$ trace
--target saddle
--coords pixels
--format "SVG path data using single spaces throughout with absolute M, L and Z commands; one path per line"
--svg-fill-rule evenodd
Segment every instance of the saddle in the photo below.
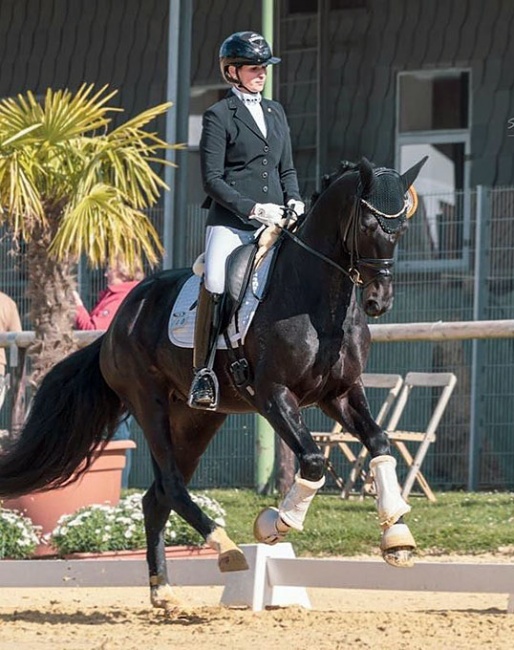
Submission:
M 235 384 L 240 388 L 246 388 L 249 393 L 254 394 L 250 385 L 251 381 L 249 363 L 244 359 L 242 337 L 240 330 L 239 313 L 249 289 L 249 284 L 257 269 L 271 248 L 275 245 L 275 253 L 272 258 L 266 277 L 264 287 L 259 290 L 258 303 L 262 302 L 265 298 L 276 258 L 276 253 L 281 241 L 281 232 L 279 228 L 272 226 L 263 229 L 254 241 L 238 247 L 231 252 L 226 261 L 225 290 L 221 300 L 219 324 L 214 339 L 215 343 L 222 336 L 231 361 L 230 368 Z M 193 266 L 194 273 L 199 276 L 203 275 L 203 255 L 198 258 Z M 235 330 L 235 347 L 228 331 L 231 324 Z M 210 355 L 212 365 L 214 360 L 215 346 Z
M 273 246 L 277 244 L 276 251 L 279 247 L 281 230 L 274 226 L 270 226 L 263 229 L 257 238 L 252 242 L 239 246 L 230 253 L 226 260 L 225 289 L 222 300 L 223 304 L 221 324 L 219 334 L 222 335 L 241 306 L 253 274 L 259 267 L 267 254 Z M 268 271 L 264 288 L 259 290 L 259 303 L 264 300 L 272 273 L 276 257 L 274 254 L 271 266 Z M 194 274 L 201 278 L 204 272 L 204 252 L 195 261 L 192 267 Z M 192 310 L 196 307 L 196 301 L 191 307 Z

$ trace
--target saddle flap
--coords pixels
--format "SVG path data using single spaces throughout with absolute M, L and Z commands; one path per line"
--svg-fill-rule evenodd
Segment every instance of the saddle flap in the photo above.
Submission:
M 252 273 L 255 258 L 258 248 L 257 242 L 250 242 L 252 243 L 242 245 L 233 250 L 228 257 L 226 261 L 226 291 L 230 297 L 234 304 L 236 309 L 241 303 L 249 283 Z

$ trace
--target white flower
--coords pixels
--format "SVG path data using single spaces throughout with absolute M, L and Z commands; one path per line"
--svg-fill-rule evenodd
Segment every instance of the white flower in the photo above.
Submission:
M 51 543 L 63 553 L 87 550 L 95 550 L 95 545 L 102 544 L 102 550 L 134 549 L 144 545 L 145 532 L 142 505 L 142 493 L 134 493 L 121 498 L 117 506 L 101 505 L 90 506 L 60 520 L 56 528 L 51 535 Z M 181 519 L 176 513 L 172 511 L 165 525 L 165 537 L 168 543 L 199 543 L 198 534 Z M 205 495 L 192 495 L 192 500 L 200 506 L 219 525 L 224 525 L 224 511 L 215 500 Z

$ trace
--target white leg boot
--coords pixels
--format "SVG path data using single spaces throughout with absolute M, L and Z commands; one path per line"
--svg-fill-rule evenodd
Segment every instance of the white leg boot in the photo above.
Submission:
M 254 523 L 254 536 L 258 541 L 271 545 L 283 540 L 290 529 L 303 530 L 303 524 L 310 504 L 316 493 L 325 484 L 325 476 L 315 482 L 304 479 L 297 474 L 293 485 L 280 504 L 278 508 L 266 508 L 260 512 Z
M 295 476 L 295 481 L 287 494 L 279 505 L 279 517 L 289 526 L 299 531 L 303 530 L 303 524 L 309 507 L 316 493 L 325 483 L 325 476 L 316 482 L 303 479 L 298 472 Z
M 380 525 L 383 529 L 388 528 L 394 524 L 403 515 L 409 512 L 411 508 L 402 497 L 396 473 L 396 460 L 393 456 L 387 455 L 381 455 L 370 460 L 370 469 L 374 478 L 377 495 L 377 504 L 379 521 Z

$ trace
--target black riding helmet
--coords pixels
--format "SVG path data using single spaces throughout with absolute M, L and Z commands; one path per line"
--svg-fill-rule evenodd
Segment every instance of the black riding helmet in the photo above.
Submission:
M 263 36 L 257 33 L 249 31 L 236 32 L 230 36 L 222 43 L 219 53 L 220 68 L 223 77 L 227 83 L 240 85 L 240 79 L 231 76 L 228 72 L 228 67 L 232 65 L 238 67 L 245 65 L 270 65 L 279 63 L 281 59 L 277 57 L 273 57 L 271 48 Z

